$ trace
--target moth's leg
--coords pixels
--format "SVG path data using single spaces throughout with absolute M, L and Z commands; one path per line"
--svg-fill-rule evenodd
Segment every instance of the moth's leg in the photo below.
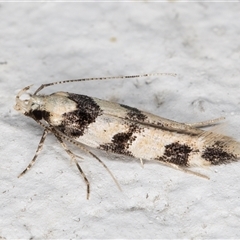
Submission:
M 189 170 L 189 169 L 184 168 L 172 163 L 160 161 L 157 161 L 164 165 L 175 169 L 178 170 L 183 171 L 183 172 L 195 175 L 209 180 L 210 178 L 207 176 L 203 174 Z
M 99 158 L 93 153 L 84 146 L 84 145 L 72 138 L 70 138 L 67 136 L 61 133 L 58 129 L 54 128 L 51 129 L 51 131 L 56 135 L 54 136 L 59 136 L 60 138 L 65 140 L 75 145 L 80 149 L 85 152 L 89 154 L 93 157 L 100 162 L 110 175 L 116 184 L 120 191 L 122 191 L 122 190 L 119 184 L 114 176 L 108 168 L 100 158 Z
M 59 136 L 55 135 L 58 140 L 62 146 L 63 148 L 70 157 L 73 160 L 82 176 L 84 180 L 87 187 L 87 199 L 89 199 L 90 193 L 90 184 L 84 172 L 77 161 L 76 158 L 77 157 L 81 158 L 81 157 L 75 154 L 70 150 L 68 148 L 66 145 Z
M 18 178 L 25 174 L 34 164 L 37 158 L 43 147 L 44 142 L 48 133 L 48 130 L 46 129 L 45 128 L 39 143 L 37 149 L 33 158 L 27 167 L 18 177 Z
M 144 163 L 142 158 L 138 159 L 140 160 L 141 167 L 144 168 Z
M 197 128 L 206 127 L 211 126 L 217 124 L 221 121 L 225 119 L 225 117 L 222 117 L 218 118 L 210 120 L 200 122 L 196 123 L 187 123 L 186 125 Z
M 111 176 L 115 183 L 119 189 L 121 192 L 122 190 L 119 184 L 116 179 L 112 173 L 108 168 L 103 161 L 90 151 L 86 148 L 82 146 L 81 145 L 81 149 L 86 152 L 99 161 L 108 172 Z

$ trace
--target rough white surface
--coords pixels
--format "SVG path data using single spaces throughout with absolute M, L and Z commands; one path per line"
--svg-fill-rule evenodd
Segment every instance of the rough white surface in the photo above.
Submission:
M 1 130 L 0 143 L 1 154 L 0 163 L 0 236 L 7 239 L 16 238 L 34 239 L 47 238 L 240 238 L 240 206 L 239 202 L 240 184 L 240 162 L 203 170 L 211 179 L 209 181 L 153 163 L 146 163 L 142 169 L 138 161 L 96 152 L 104 161 L 118 180 L 124 191 L 119 191 L 103 167 L 90 157 L 78 152 L 85 159 L 80 163 L 92 184 L 90 200 L 86 201 L 86 187 L 76 168 L 53 137 L 49 136 L 36 164 L 26 175 L 18 179 L 18 174 L 24 169 L 31 159 L 39 142 L 42 130 L 36 123 L 13 110 L 16 91 L 32 83 L 36 89 L 42 83 L 68 79 L 159 72 L 169 72 L 178 73 L 178 78 L 164 77 L 119 81 L 93 82 L 71 85 L 64 85 L 53 88 L 46 89 L 44 93 L 63 90 L 120 102 L 132 106 L 181 122 L 195 122 L 223 116 L 228 120 L 222 131 L 240 140 L 239 124 L 240 120 L 240 78 L 240 30 L 239 19 L 240 5 L 236 3 L 134 3 L 0 3 L 0 44 L 1 48 L 0 61 Z

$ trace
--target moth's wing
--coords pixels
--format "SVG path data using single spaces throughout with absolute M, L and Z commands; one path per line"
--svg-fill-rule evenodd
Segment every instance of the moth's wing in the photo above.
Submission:
M 180 123 L 164 118 L 158 116 L 147 112 L 142 111 L 136 108 L 131 107 L 121 104 L 111 102 L 102 100 L 100 99 L 94 98 L 95 102 L 101 107 L 103 114 L 110 116 L 116 117 L 125 121 L 128 121 L 136 123 L 147 126 L 150 126 L 154 128 L 158 128 L 170 131 L 181 132 L 194 135 L 202 134 L 203 131 L 199 129 L 193 127 L 189 125 L 184 123 Z

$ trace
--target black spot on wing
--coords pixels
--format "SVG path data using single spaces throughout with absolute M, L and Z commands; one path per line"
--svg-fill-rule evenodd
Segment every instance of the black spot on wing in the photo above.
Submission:
M 208 161 L 213 165 L 217 165 L 230 162 L 238 160 L 237 159 L 237 157 L 233 154 L 226 152 L 224 145 L 224 142 L 218 141 L 214 143 L 215 144 L 205 149 L 201 157 Z
M 134 136 L 134 133 L 138 133 L 141 131 L 140 128 L 133 124 L 134 125 L 130 125 L 128 131 L 115 134 L 112 138 L 112 139 L 111 143 L 108 143 L 100 145 L 99 148 L 100 149 L 107 151 L 110 151 L 118 154 L 122 154 L 130 156 L 133 156 L 133 154 L 128 150 L 131 145 L 136 139 L 138 137 Z
M 32 110 L 34 111 L 30 111 L 28 115 L 28 113 L 25 114 L 30 116 L 37 120 L 42 120 L 43 116 L 43 112 L 39 110 Z
M 50 117 L 50 113 L 46 111 L 42 110 L 34 110 L 30 112 L 29 115 L 30 116 L 37 120 L 41 120 L 43 119 L 47 121 L 48 123 L 50 120 L 49 121 Z
M 126 117 L 128 119 L 134 121 L 138 121 L 142 122 L 148 117 L 141 112 L 141 111 L 136 108 L 130 107 L 126 105 L 120 104 L 121 107 L 123 107 L 128 110 Z
M 102 111 L 99 105 L 95 102 L 93 98 L 83 95 L 81 95 L 69 93 L 69 94 L 68 98 L 72 100 L 77 103 L 77 107 L 75 111 L 70 112 L 63 114 L 63 120 L 61 125 L 57 127 L 59 130 L 68 136 L 73 137 L 78 137 L 83 135 L 85 130 L 86 130 L 91 123 L 95 122 L 96 118 L 102 114 Z
M 181 166 L 188 166 L 188 161 L 189 155 L 192 151 L 192 148 L 184 144 L 180 144 L 179 142 L 176 142 L 165 146 L 165 150 L 163 155 L 156 158 L 156 160 L 160 160 L 160 161 L 172 163 Z

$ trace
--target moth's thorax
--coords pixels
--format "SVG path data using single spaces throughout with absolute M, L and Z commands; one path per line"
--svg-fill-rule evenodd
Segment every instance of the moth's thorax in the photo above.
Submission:
M 33 117 L 39 120 L 43 119 L 49 123 L 54 126 L 57 126 L 61 124 L 63 119 L 63 114 L 74 111 L 74 109 L 75 111 L 77 106 L 75 102 L 68 98 L 69 93 L 63 92 L 57 92 L 50 95 L 30 95 L 28 100 L 22 100 L 18 99 L 15 108 L 17 110 L 28 116 Z
M 39 109 L 43 110 L 56 114 L 61 114 L 70 112 L 76 110 L 76 103 L 68 98 L 68 93 L 60 92 L 56 92 L 58 93 L 54 93 L 48 96 L 44 96 L 44 97 L 39 105 Z M 39 100 L 37 99 L 36 99 L 37 101 Z
M 47 96 L 34 96 L 33 99 L 33 107 L 35 103 L 38 106 L 37 111 L 40 111 L 40 114 L 42 114 L 42 118 L 52 125 L 52 126 L 56 126 L 61 125 L 61 124 L 63 120 L 63 114 L 65 114 L 76 110 L 76 103 L 68 98 L 68 93 L 62 92 L 57 92 Z

